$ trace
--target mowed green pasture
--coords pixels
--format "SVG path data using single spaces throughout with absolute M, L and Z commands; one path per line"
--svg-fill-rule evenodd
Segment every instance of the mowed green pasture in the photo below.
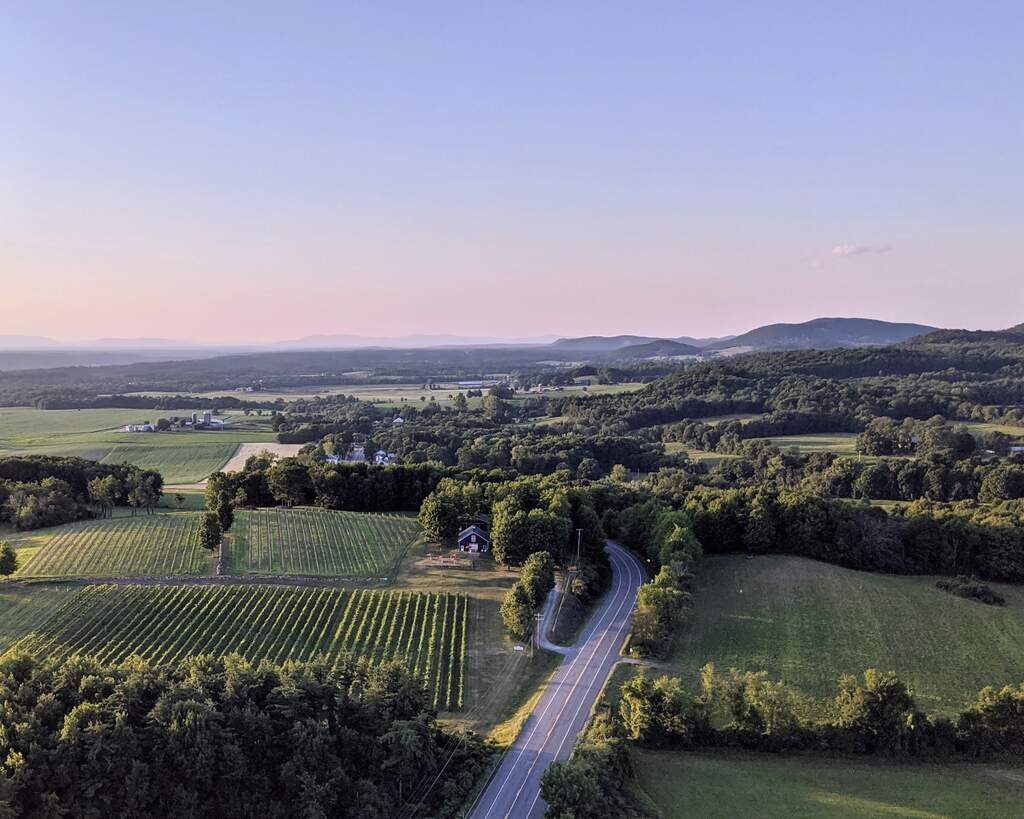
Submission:
M 783 451 L 795 450 L 802 454 L 807 454 L 815 452 L 832 452 L 843 455 L 855 455 L 857 433 L 819 433 L 782 436 L 751 440 L 766 440 Z
M 957 713 L 986 685 L 1000 686 L 1024 682 L 1024 587 L 991 584 L 1007 598 L 1006 607 L 994 607 L 950 595 L 933 587 L 937 578 L 885 575 L 860 572 L 802 558 L 786 556 L 763 556 L 749 561 L 738 555 L 704 557 L 697 565 L 690 621 L 682 627 L 672 651 L 672 669 L 696 685 L 698 668 L 711 661 L 720 669 L 764 670 L 809 696 L 823 698 L 835 696 L 837 678 L 844 673 L 859 674 L 869 667 L 895 672 L 911 686 L 919 707 L 928 712 Z
M 447 710 L 460 709 L 465 701 L 465 661 L 469 597 L 451 594 L 258 585 L 105 585 L 87 586 L 16 645 L 35 654 L 65 657 L 80 653 L 114 663 L 136 654 L 154 663 L 173 665 L 192 655 L 238 653 L 255 662 L 266 659 L 276 663 L 323 658 L 330 664 L 344 652 L 355 654 L 377 663 L 389 660 L 402 660 L 433 694 L 434 706 Z
M 706 451 L 694 449 L 681 442 L 665 442 L 665 452 L 670 455 L 685 452 L 691 461 L 703 463 L 711 468 L 726 460 L 738 457 L 737 455 Z
M 890 762 L 743 754 L 728 755 L 641 751 L 634 753 L 634 766 L 642 789 L 658 807 L 665 819 L 757 817 L 761 819 L 867 819 L 877 817 L 918 819 L 1018 819 L 1024 804 L 1024 769 L 1007 766 L 971 764 L 943 765 L 894 765 Z
M 391 572 L 408 545 L 422 530 L 414 517 L 397 514 L 376 514 L 314 509 L 290 509 L 272 508 L 238 512 L 231 533 L 230 553 L 232 573 L 283 574 L 356 578 L 377 577 Z
M 207 574 L 210 564 L 210 554 L 194 543 L 200 517 L 199 513 L 168 513 L 97 520 L 71 524 L 50 530 L 51 535 L 18 572 L 18 577 L 100 577 L 195 575 Z
M 29 408 L 2 408 L 0 412 L 0 456 L 26 454 L 81 457 L 108 463 L 128 463 L 161 472 L 166 483 L 193 483 L 201 480 L 226 464 L 241 443 L 273 442 L 276 438 L 267 425 L 267 420 L 227 413 L 221 416 L 239 425 L 235 428 L 216 431 L 180 431 L 161 433 L 127 433 L 120 431 L 126 424 L 153 421 L 159 416 L 187 414 L 185 410 L 157 411 L 126 409 L 50 410 Z
M 967 422 L 962 425 L 967 427 L 975 436 L 979 437 L 992 432 L 999 432 L 1014 438 L 1024 438 L 1024 426 L 1018 426 L 1003 424 L 983 422 Z M 959 422 L 953 422 L 954 426 L 959 425 Z

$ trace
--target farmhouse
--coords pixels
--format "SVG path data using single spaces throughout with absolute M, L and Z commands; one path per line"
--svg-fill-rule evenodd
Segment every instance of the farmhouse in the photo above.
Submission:
M 458 546 L 460 551 L 473 552 L 489 552 L 491 542 L 487 533 L 480 527 L 476 525 L 472 525 L 458 533 Z

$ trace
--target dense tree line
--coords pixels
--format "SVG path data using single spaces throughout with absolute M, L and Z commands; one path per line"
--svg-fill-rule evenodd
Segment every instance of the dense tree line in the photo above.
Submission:
M 741 420 L 725 420 L 713 423 L 707 423 L 695 420 L 668 425 L 662 428 L 662 439 L 667 442 L 680 442 L 700 450 L 733 453 L 740 451 L 740 442 L 744 439 L 816 433 L 856 432 L 864 427 L 853 416 L 811 412 L 780 411 L 753 418 Z
M 547 819 L 600 819 L 614 805 L 616 815 L 644 815 L 629 792 L 633 774 L 629 753 L 630 744 L 656 748 L 698 749 L 707 748 L 766 752 L 867 755 L 890 759 L 939 761 L 962 760 L 1019 759 L 1024 752 L 1024 685 L 984 689 L 954 720 L 928 715 L 919 710 L 908 687 L 893 674 L 870 669 L 859 679 L 849 675 L 839 678 L 836 697 L 817 710 L 826 716 L 812 720 L 801 716 L 797 694 L 762 672 L 718 671 L 710 664 L 702 668 L 700 690 L 691 694 L 680 678 L 637 676 L 623 684 L 617 712 L 596 715 L 568 762 L 552 764 L 542 777 L 541 792 L 548 805 Z
M 315 458 L 295 457 L 278 459 L 256 455 L 249 458 L 242 470 L 236 473 L 216 473 L 208 479 L 206 492 L 227 495 L 235 507 L 251 507 L 315 505 L 330 509 L 378 512 L 416 510 L 443 478 L 457 473 L 431 464 L 414 465 L 375 466 L 367 463 L 344 463 L 333 465 Z
M 762 353 L 700 364 L 658 380 L 639 392 L 588 399 L 565 398 L 557 410 L 577 425 L 618 432 L 726 414 L 793 412 L 835 416 L 864 424 L 877 417 L 926 419 L 936 415 L 958 420 L 995 421 L 1023 424 L 1024 416 L 1024 333 L 1015 332 L 998 334 L 968 333 L 953 335 L 934 334 L 892 347 Z
M 549 593 L 555 584 L 555 564 L 549 552 L 539 551 L 532 554 L 524 561 L 522 571 L 519 578 L 506 594 L 501 605 L 500 612 L 505 627 L 514 638 L 526 641 L 534 630 L 534 615 L 541 609 Z
M 110 395 L 94 395 L 90 393 L 49 393 L 33 398 L 31 405 L 38 409 L 51 410 L 111 408 L 135 409 L 156 411 L 167 410 L 194 410 L 200 407 L 213 407 L 219 409 L 255 409 L 271 411 L 279 409 L 284 402 L 280 400 L 273 402 L 259 400 L 258 393 L 254 393 L 254 399 L 241 399 L 231 396 L 204 397 L 189 395 L 167 395 L 157 396 L 116 394 Z
M 630 642 L 630 653 L 643 657 L 662 656 L 670 646 L 673 635 L 685 622 L 686 611 L 690 604 L 689 584 L 692 578 L 691 565 L 703 552 L 695 534 L 688 514 L 661 501 L 652 499 L 620 509 L 606 510 L 602 521 L 607 535 L 619 538 L 621 542 L 645 558 L 657 570 L 652 580 L 640 586 Z
M 1018 501 L 987 505 L 973 503 L 941 504 L 920 501 L 892 511 L 803 492 L 778 492 L 770 488 L 719 490 L 702 487 L 689 493 L 682 505 L 692 521 L 694 533 L 706 553 L 746 551 L 754 554 L 777 553 L 797 554 L 856 569 L 901 573 L 974 575 L 989 581 L 1024 582 L 1024 504 Z
M 115 506 L 130 506 L 134 512 L 140 510 L 151 512 L 161 499 L 163 480 L 159 473 L 126 464 L 119 465 L 105 464 L 73 457 L 21 456 L 0 458 L 0 520 L 9 522 L 20 529 L 31 529 L 61 524 L 92 517 L 109 515 Z
M 436 817 L 456 816 L 490 761 L 490 751 L 472 735 L 454 735 L 438 726 L 423 686 L 397 665 L 372 666 L 345 657 L 335 667 L 320 663 L 254 666 L 238 657 L 187 659 L 175 668 L 154 667 L 136 658 L 116 666 L 81 657 L 59 662 L 11 652 L 0 659 L 0 743 L 3 761 L 0 783 L 0 816 L 21 819 L 52 817 L 138 816 L 195 819 L 202 817 L 391 817 L 421 800 L 420 813 Z
M 895 674 L 868 669 L 860 680 L 847 674 L 838 681 L 836 697 L 819 709 L 827 715 L 821 719 L 801 718 L 795 693 L 782 683 L 770 680 L 765 672 L 741 672 L 734 669 L 724 675 L 709 664 L 702 669 L 700 692 L 691 695 L 679 678 L 637 676 L 622 687 L 619 715 L 625 735 L 634 742 L 655 747 L 697 748 L 702 747 L 733 748 L 768 752 L 805 751 L 932 759 L 1018 758 L 1024 751 L 1024 685 L 983 689 L 954 721 L 921 713 L 906 685 Z

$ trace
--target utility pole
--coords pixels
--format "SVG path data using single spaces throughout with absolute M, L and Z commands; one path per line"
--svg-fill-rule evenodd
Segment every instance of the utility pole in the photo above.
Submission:
M 581 557 L 581 548 L 582 528 L 576 528 L 577 536 L 577 549 L 576 560 L 574 568 L 578 571 Z
M 543 615 L 540 613 L 535 613 L 535 625 L 534 638 L 531 642 L 531 658 L 534 654 L 534 651 L 541 648 L 541 636 L 543 624 L 542 625 Z

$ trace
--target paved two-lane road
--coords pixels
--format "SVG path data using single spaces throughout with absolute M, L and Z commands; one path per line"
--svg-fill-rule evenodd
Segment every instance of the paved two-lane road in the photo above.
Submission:
M 534 819 L 543 815 L 546 805 L 540 797 L 540 778 L 552 761 L 567 759 L 571 755 L 577 736 L 587 723 L 593 706 L 619 655 L 629 630 L 638 588 L 644 580 L 643 569 L 635 557 L 617 545 L 609 543 L 607 548 L 613 571 L 612 587 L 576 647 L 568 651 L 514 745 L 507 753 L 472 815 L 472 819 Z

